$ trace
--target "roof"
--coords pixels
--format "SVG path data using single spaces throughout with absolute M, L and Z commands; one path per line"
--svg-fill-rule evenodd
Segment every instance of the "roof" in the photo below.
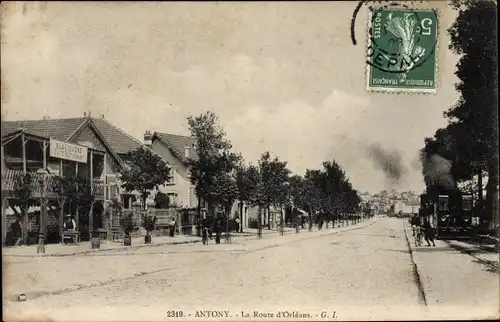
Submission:
M 75 131 L 83 122 L 86 118 L 81 118 L 55 119 L 34 120 L 12 121 L 2 122 L 2 137 L 17 131 L 23 127 L 28 133 L 35 134 L 44 137 L 52 138 L 57 140 L 66 141 L 68 137 L 72 135 Z
M 196 158 L 196 153 L 195 148 L 196 140 L 191 137 L 173 134 L 161 133 L 155 132 L 154 135 L 171 150 L 176 157 L 186 164 L 187 160 L 185 157 L 185 147 L 189 147 L 193 153 L 192 158 Z
M 102 135 L 115 152 L 119 154 L 125 154 L 142 146 L 144 144 L 124 131 L 115 126 L 107 120 L 103 119 L 91 118 L 91 121 Z
M 105 119 L 86 117 L 80 117 L 78 118 L 52 119 L 12 121 L 2 122 L 2 137 L 6 136 L 15 132 L 22 128 L 26 129 L 26 132 L 62 141 L 71 141 L 71 138 L 76 134 L 78 130 L 83 128 L 83 126 L 86 122 L 95 126 L 109 146 L 118 154 L 125 154 L 142 146 L 141 142 L 117 127 Z

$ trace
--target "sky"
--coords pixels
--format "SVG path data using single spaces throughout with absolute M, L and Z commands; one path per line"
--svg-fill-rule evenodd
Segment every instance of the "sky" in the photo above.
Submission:
M 266 149 L 286 162 L 294 173 L 303 174 L 306 170 L 320 168 L 323 161 L 336 160 L 345 170 L 355 189 L 373 192 L 388 189 L 423 191 L 424 185 L 418 160 L 418 150 L 423 147 L 425 137 L 432 136 L 436 129 L 446 124 L 442 114 L 457 101 L 455 67 L 458 57 L 448 50 L 449 40 L 446 30 L 457 15 L 445 1 L 425 3 L 421 5 L 438 9 L 440 18 L 439 41 L 439 87 L 436 94 L 393 94 L 366 92 L 365 85 L 368 6 L 363 6 L 357 16 L 355 30 L 357 45 L 352 44 L 350 30 L 352 16 L 358 1 L 339 2 L 164 3 L 124 2 L 80 2 L 2 3 L 1 74 L 3 120 L 80 117 L 86 112 L 108 120 L 141 141 L 145 130 L 190 135 L 186 118 L 209 110 L 217 114 L 235 151 L 241 153 L 248 162 L 255 163 Z M 373 160 L 370 147 L 376 146 L 401 160 L 403 171 L 399 181 L 390 180 Z

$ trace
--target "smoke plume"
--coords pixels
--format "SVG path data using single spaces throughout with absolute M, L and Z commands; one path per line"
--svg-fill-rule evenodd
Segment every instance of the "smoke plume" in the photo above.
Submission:
M 452 165 L 451 161 L 437 154 L 433 154 L 429 156 L 424 156 L 422 159 L 423 173 L 426 186 L 435 185 L 447 189 L 452 189 L 456 188 L 456 184 L 451 173 Z
M 388 151 L 383 148 L 377 144 L 371 144 L 368 148 L 369 155 L 376 168 L 382 170 L 387 178 L 393 183 L 397 185 L 406 171 L 405 165 L 404 167 L 402 159 L 400 152 L 396 150 L 392 151 Z

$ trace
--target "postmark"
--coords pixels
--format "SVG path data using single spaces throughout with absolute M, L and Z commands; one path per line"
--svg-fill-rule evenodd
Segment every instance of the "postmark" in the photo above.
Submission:
M 425 93 L 436 93 L 438 84 L 437 65 L 438 34 L 439 22 L 437 11 L 432 9 L 419 9 L 380 7 L 372 9 L 369 23 L 366 61 L 367 67 L 367 90 L 372 91 Z

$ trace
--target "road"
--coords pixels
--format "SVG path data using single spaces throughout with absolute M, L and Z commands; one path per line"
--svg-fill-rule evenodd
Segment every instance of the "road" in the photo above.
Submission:
M 45 319 L 66 321 L 81 320 L 180 320 L 193 321 L 215 320 L 302 320 L 360 320 L 447 318 L 459 316 L 463 318 L 489 318 L 498 316 L 498 275 L 470 259 L 468 255 L 453 250 L 443 243 L 434 248 L 410 251 L 402 219 L 378 218 L 376 222 L 363 228 L 343 231 L 329 230 L 267 237 L 260 240 L 253 238 L 234 239 L 232 244 L 211 245 L 205 246 L 200 244 L 167 246 L 137 249 L 129 252 L 108 253 L 56 258 L 4 258 L 4 266 L 7 283 L 4 287 L 4 314 L 9 313 L 8 317 L 30 317 L 35 320 Z M 12 295 L 20 291 L 20 284 L 32 291 L 27 302 L 12 302 Z M 64 283 L 79 285 L 56 294 L 42 293 L 55 290 Z M 32 271 L 32 280 L 26 285 L 26 271 Z M 95 286 L 83 285 L 93 280 Z M 212 310 L 221 312 L 199 312 L 204 310 Z

